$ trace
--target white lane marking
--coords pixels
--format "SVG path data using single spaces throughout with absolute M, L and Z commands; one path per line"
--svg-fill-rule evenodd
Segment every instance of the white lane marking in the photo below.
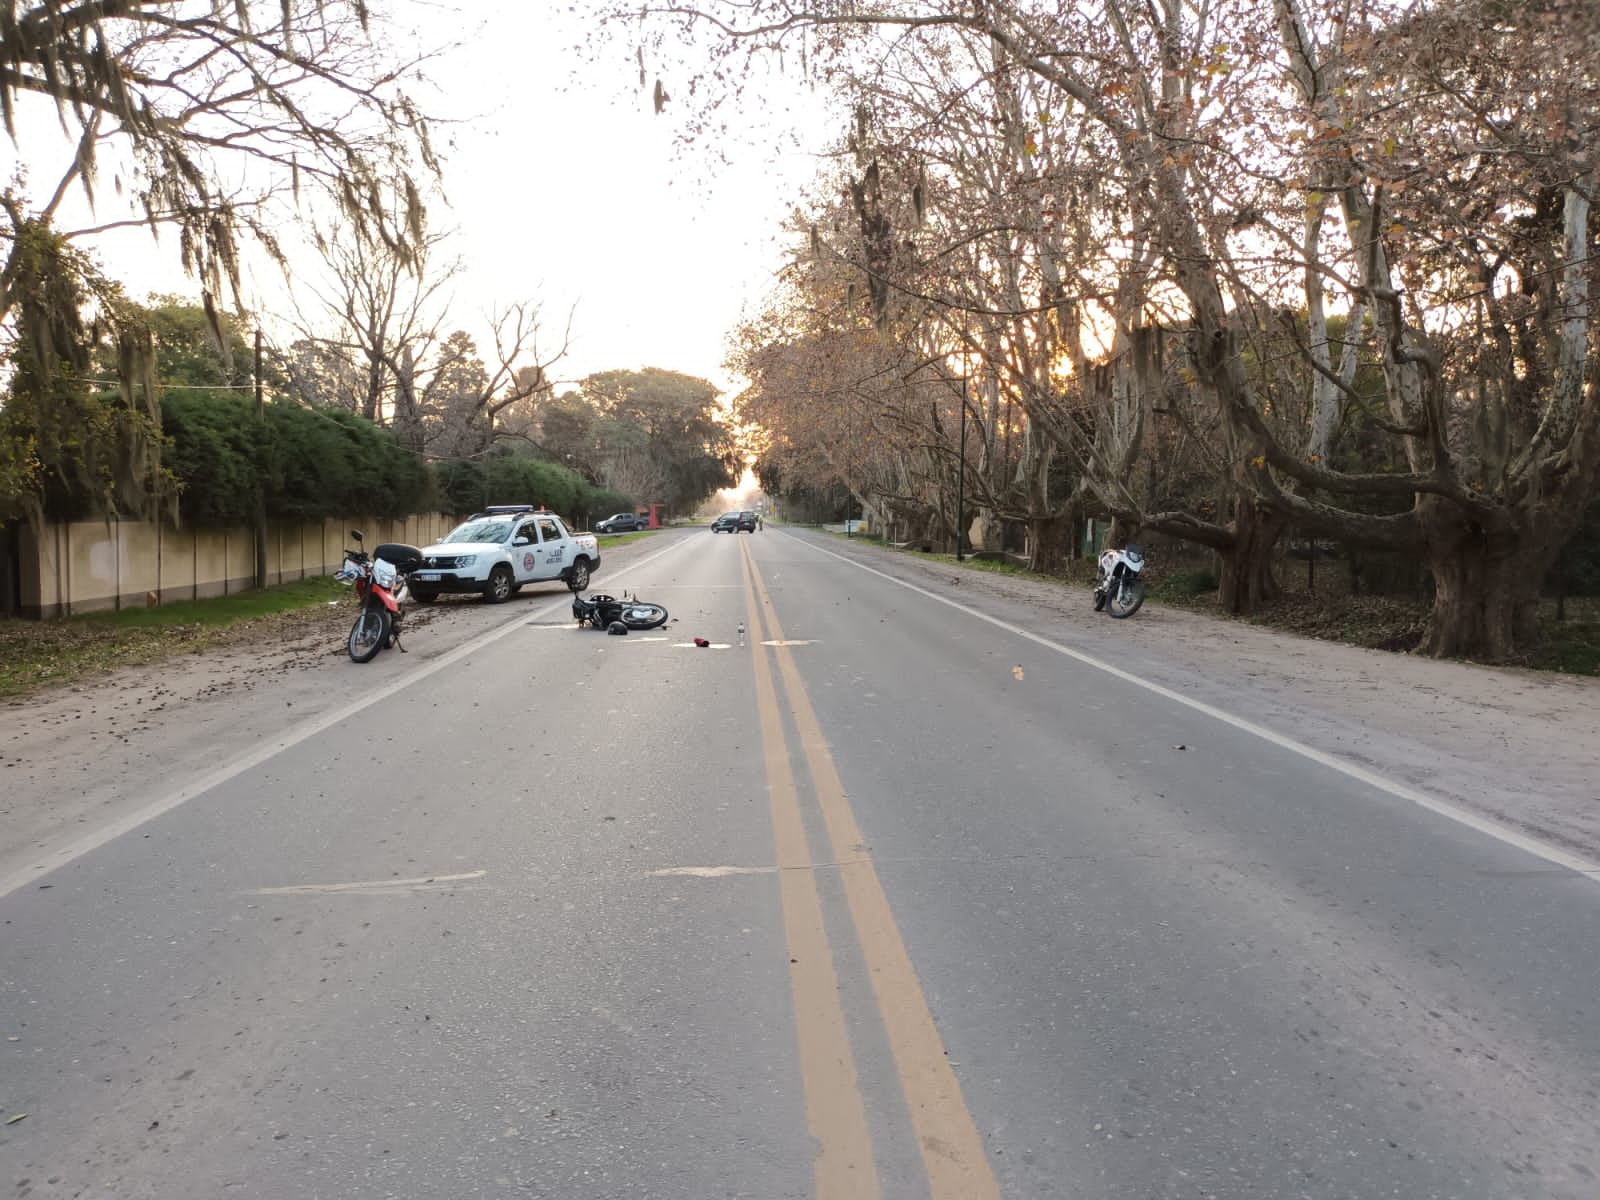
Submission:
M 403 689 L 428 678 L 519 629 L 530 619 L 525 611 L 390 683 L 375 687 L 365 696 L 290 728 L 286 733 L 219 767 L 199 775 L 176 790 L 50 852 L 44 860 L 36 860 L 0 878 L 0 898 L 40 880 L 50 872 L 89 853 L 194 798 L 246 772 L 372 706 L 387 701 Z M 670 553 L 691 544 L 691 539 L 680 539 L 626 569 L 620 579 Z M 554 599 L 533 614 L 536 619 L 570 605 L 570 599 Z
M 1600 862 L 1540 840 L 1397 781 L 1386 778 L 1362 766 L 1185 695 L 1038 634 L 1032 633 L 958 602 L 801 539 L 794 538 L 818 552 L 1115 677 L 1212 718 L 1342 774 L 1592 880 L 1600 884 Z
M 817 643 L 815 639 L 772 639 L 761 642 L 762 646 L 775 647 L 807 646 Z
M 256 889 L 249 894 L 266 896 L 271 895 L 355 893 L 378 894 L 386 892 L 423 890 L 447 888 L 457 883 L 483 878 L 487 873 L 485 869 L 461 874 L 439 875 L 413 878 L 325 884 L 308 884 Z
M 705 648 L 723 650 L 731 648 L 731 644 L 725 643 L 710 643 L 705 647 L 700 647 L 694 642 L 686 643 L 675 643 L 673 648 Z
M 676 877 L 720 878 L 729 876 L 774 874 L 777 867 L 758 867 L 714 866 L 712 867 L 680 867 L 659 869 L 649 873 L 654 877 Z

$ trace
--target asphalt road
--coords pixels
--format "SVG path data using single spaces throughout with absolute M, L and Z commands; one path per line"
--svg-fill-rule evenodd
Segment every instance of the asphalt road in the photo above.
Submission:
M 444 656 L 380 655 L 351 694 L 285 743 L 224 742 L 207 770 L 178 769 L 137 819 L 85 840 L 74 858 L 0 897 L 0 1190 L 12 1197 L 622 1197 L 1253 1198 L 1592 1198 L 1600 1194 L 1600 886 L 1565 863 L 1428 810 L 1393 789 L 1098 666 L 1028 629 L 906 587 L 854 563 L 826 536 L 770 529 L 756 535 L 670 534 L 601 588 L 632 587 L 674 613 L 667 631 L 621 638 L 573 628 L 560 594 L 485 610 L 481 634 Z

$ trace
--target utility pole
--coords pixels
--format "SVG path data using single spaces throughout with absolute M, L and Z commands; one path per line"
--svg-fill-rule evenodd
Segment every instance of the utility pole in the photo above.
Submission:
M 265 468 L 266 431 L 262 361 L 262 334 L 258 327 L 255 334 L 254 375 L 256 420 L 260 437 L 260 449 L 258 454 L 255 496 L 255 587 L 261 590 L 267 586 L 267 569 L 266 546 L 267 525 L 262 472 Z
M 845 508 L 846 522 L 846 534 L 848 539 L 853 537 L 853 527 L 851 522 L 852 494 L 849 480 L 851 452 L 853 445 L 853 417 L 846 399 L 845 404 L 846 425 L 847 429 L 845 456 L 845 470 L 846 504 Z
M 967 398 L 968 380 L 964 372 L 962 382 L 958 466 L 958 501 L 956 527 L 956 558 L 958 562 L 963 562 L 964 501 L 965 455 L 967 428 Z

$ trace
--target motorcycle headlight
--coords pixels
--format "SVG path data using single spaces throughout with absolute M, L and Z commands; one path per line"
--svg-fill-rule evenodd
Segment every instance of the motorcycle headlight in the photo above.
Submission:
M 477 555 L 465 555 L 456 557 L 456 566 L 459 568 L 469 567 L 475 564 Z

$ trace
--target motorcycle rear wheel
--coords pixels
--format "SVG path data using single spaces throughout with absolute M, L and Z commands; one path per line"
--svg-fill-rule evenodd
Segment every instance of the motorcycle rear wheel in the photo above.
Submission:
M 1142 578 L 1122 578 L 1111 582 L 1106 604 L 1106 609 L 1111 617 L 1121 619 L 1129 617 L 1138 611 L 1145 599 L 1145 584 Z
M 654 603 L 634 602 L 623 605 L 620 617 L 621 622 L 630 629 L 639 630 L 646 630 L 658 627 L 666 622 L 669 612 L 663 607 Z
M 390 616 L 385 608 L 364 608 L 357 616 L 349 634 L 348 647 L 350 658 L 357 663 L 370 662 L 388 642 L 390 631 Z

